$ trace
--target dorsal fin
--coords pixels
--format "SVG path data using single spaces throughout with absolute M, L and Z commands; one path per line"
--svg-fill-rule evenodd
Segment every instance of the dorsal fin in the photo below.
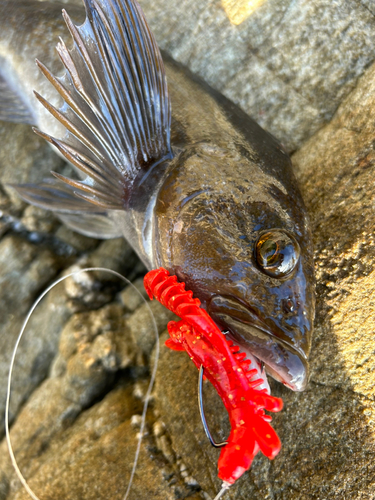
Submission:
M 57 110 L 36 92 L 37 99 L 67 128 L 64 139 L 57 139 L 37 130 L 37 133 L 53 144 L 71 162 L 87 176 L 82 182 L 57 176 L 72 188 L 77 195 L 105 209 L 123 209 L 135 183 L 155 163 L 171 156 L 170 141 L 170 106 L 164 67 L 160 52 L 139 5 L 136 0 L 84 0 L 87 16 L 83 26 L 76 27 L 64 10 L 63 15 L 74 42 L 73 50 L 68 50 L 62 40 L 56 47 L 66 71 L 62 77 L 56 77 L 41 63 L 37 61 L 39 68 L 60 94 L 65 103 Z

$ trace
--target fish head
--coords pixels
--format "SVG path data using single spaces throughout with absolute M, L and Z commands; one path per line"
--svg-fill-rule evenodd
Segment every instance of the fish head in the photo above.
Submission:
M 195 146 L 177 156 L 161 189 L 156 203 L 157 225 L 155 242 L 158 263 L 177 276 L 201 301 L 203 306 L 222 330 L 227 332 L 234 342 L 260 360 L 269 374 L 293 390 L 302 391 L 308 382 L 308 355 L 310 351 L 314 312 L 314 277 L 311 240 L 306 212 L 292 172 L 289 158 L 280 151 L 266 160 L 273 162 L 269 168 L 254 152 L 245 152 L 237 145 L 226 148 L 203 143 Z

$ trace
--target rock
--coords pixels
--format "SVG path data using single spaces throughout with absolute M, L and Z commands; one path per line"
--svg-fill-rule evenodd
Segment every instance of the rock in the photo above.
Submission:
M 6 498 L 9 492 L 9 483 L 6 474 L 2 471 L 0 471 L 0 499 L 2 500 L 6 500 Z
M 67 365 L 72 362 L 71 358 L 79 357 L 81 361 L 71 363 L 76 366 L 75 372 L 76 374 L 78 365 L 82 365 L 84 371 L 88 366 L 101 364 L 105 371 L 111 373 L 129 366 L 134 358 L 135 348 L 128 328 L 125 321 L 124 310 L 119 304 L 112 303 L 96 311 L 74 314 L 67 323 L 61 333 L 59 353 Z
M 159 333 L 163 332 L 166 328 L 169 321 L 178 319 L 177 317 L 158 302 L 155 300 L 150 303 L 142 304 L 134 314 L 129 319 L 127 323 L 134 341 L 140 351 L 142 351 L 146 356 L 150 355 L 155 344 L 155 331 L 153 319 L 150 313 L 150 310 L 155 319 L 157 328 Z
M 43 498 L 54 498 L 57 491 L 66 498 L 105 498 L 122 499 L 126 490 L 139 437 L 143 399 L 148 380 L 143 377 L 136 381 L 123 369 L 130 366 L 135 367 L 136 351 L 131 336 L 126 332 L 125 308 L 119 304 L 111 304 L 96 311 L 74 314 L 67 322 L 62 332 L 58 353 L 54 361 L 50 375 L 33 393 L 21 411 L 11 431 L 11 439 L 18 462 L 31 487 L 37 494 L 43 491 Z M 178 461 L 173 451 L 163 423 L 157 420 L 151 408 L 149 414 L 138 466 L 129 499 L 150 498 L 171 500 L 181 498 L 196 500 L 202 497 L 195 494 L 200 488 L 189 474 L 189 469 Z M 6 445 L 4 440 L 0 447 L 0 469 L 3 475 L 0 479 L 0 491 L 9 492 L 6 500 L 27 499 L 27 494 L 15 479 L 6 451 Z M 116 371 L 118 383 L 113 384 Z
M 78 260 L 78 262 L 66 271 L 66 275 L 71 274 L 64 283 L 64 286 L 66 294 L 69 299 L 71 309 L 75 312 L 83 311 L 92 308 L 98 308 L 110 301 L 113 294 L 113 289 L 102 284 L 95 276 L 96 272 L 85 271 L 83 269 L 92 268 L 88 260 L 88 256 L 86 256 Z M 105 273 L 106 277 L 110 273 Z
M 95 405 L 75 419 L 73 429 L 71 420 L 63 417 L 72 416 L 72 406 L 63 398 L 58 398 L 53 402 L 44 401 L 43 416 L 29 408 L 24 409 L 13 432 L 15 449 L 24 443 L 24 435 L 37 434 L 38 436 L 31 447 L 20 458 L 20 465 L 26 475 L 35 475 L 29 484 L 35 492 L 46 499 L 55 498 L 55 491 L 59 491 L 62 496 L 67 499 L 86 498 L 108 498 L 119 499 L 123 498 L 130 475 L 132 463 L 137 444 L 136 431 L 130 426 L 130 418 L 134 411 L 140 411 L 140 404 L 132 399 L 129 385 L 125 384 L 110 392 L 102 402 Z M 157 465 L 142 447 L 140 458 L 140 466 L 130 499 L 145 498 L 150 494 L 156 499 L 167 499 L 171 498 L 167 484 L 163 485 Z M 21 488 L 9 497 L 19 500 L 28 498 L 27 493 Z M 45 389 L 45 398 L 51 391 L 46 382 L 38 391 Z M 43 457 L 38 462 L 29 458 L 37 452 Z M 49 423 L 48 427 L 41 429 L 38 423 L 42 420 Z M 50 443 L 46 450 L 42 448 L 43 443 Z M 60 474 L 54 474 L 59 468 Z
M 22 217 L 21 222 L 27 231 L 32 232 L 46 233 L 50 233 L 54 231 L 60 224 L 57 218 L 52 213 L 32 205 L 28 205 L 25 209 Z
M 16 193 L 10 184 L 35 183 L 40 181 L 44 178 L 49 177 L 51 170 L 58 171 L 66 175 L 70 175 L 72 168 L 57 155 L 46 142 L 35 134 L 29 125 L 0 122 L 0 225 L 0 234 L 11 228 L 17 232 L 29 232 L 29 238 L 36 240 L 47 234 L 53 234 L 61 224 L 52 213 L 36 207 L 27 206 Z
M 0 360 L 0 377 L 2 381 L 0 388 L 0 433 L 3 434 L 4 423 L 5 393 L 6 387 L 5 382 L 14 345 L 26 313 L 36 298 L 36 294 L 56 275 L 61 264 L 61 260 L 48 249 L 42 249 L 16 236 L 10 235 L 3 238 L 0 243 L 0 309 L 2 313 L 0 317 L 0 341 L 1 345 Z M 14 370 L 13 389 L 11 404 L 11 419 L 26 398 L 40 381 L 45 377 L 48 366 L 54 354 L 58 339 L 59 331 L 58 325 L 59 321 L 64 314 L 64 308 L 58 297 L 52 294 L 52 303 L 48 301 L 41 305 L 31 321 L 24 339 L 20 346 Z M 53 309 L 54 315 L 49 319 L 47 328 L 45 313 Z M 37 330 L 37 338 L 34 337 Z
M 374 336 L 375 322 L 374 317 L 375 282 L 374 263 L 375 259 L 374 214 L 375 192 L 373 180 L 375 159 L 373 130 L 372 126 L 375 103 L 375 67 L 371 66 L 355 90 L 341 106 L 331 123 L 316 135 L 314 142 L 309 141 L 294 157 L 299 176 L 302 182 L 307 205 L 311 214 L 313 230 L 315 237 L 318 288 L 318 296 L 322 297 L 317 310 L 317 328 L 315 337 L 317 362 L 314 368 L 313 377 L 319 383 L 338 386 L 370 398 L 374 397 L 373 377 L 375 373 L 375 358 L 369 354 L 374 347 Z M 318 163 L 325 166 L 314 172 L 313 179 L 311 173 Z
M 91 254 L 89 259 L 91 267 L 105 267 L 113 270 L 121 274 L 133 269 L 138 261 L 138 259 L 135 253 L 129 244 L 122 238 L 115 238 L 117 239 L 107 240 L 102 242 L 97 250 Z M 104 280 L 117 280 L 117 278 L 110 274 L 97 272 L 95 275 Z
M 98 268 L 111 270 L 121 275 L 126 275 L 131 279 L 140 274 L 143 270 L 143 266 L 139 266 L 139 261 L 135 253 L 127 242 L 121 238 L 111 240 L 107 240 L 100 242 L 99 246 L 95 249 L 96 244 L 92 245 L 94 249 L 91 253 L 83 256 L 76 263 L 66 274 L 71 273 L 78 273 L 68 278 L 65 283 L 65 289 L 67 294 L 71 301 L 72 310 L 79 311 L 88 308 L 98 307 L 110 301 L 116 291 L 124 286 L 124 281 L 119 277 L 109 272 L 103 270 L 86 272 L 78 272 L 85 268 Z
M 128 285 L 120 295 L 120 299 L 122 303 L 128 311 L 132 312 L 147 300 L 149 300 L 143 284 L 143 278 L 139 278 L 133 282 L 133 286 Z
M 99 244 L 99 240 L 82 235 L 70 229 L 65 225 L 61 225 L 56 232 L 55 236 L 62 242 L 73 247 L 77 252 L 85 252 L 95 249 Z M 50 213 L 51 212 L 43 211 L 46 213 Z
M 184 0 L 176 3 L 169 0 L 141 0 L 141 5 L 160 47 L 201 77 L 213 87 L 232 100 L 283 143 L 289 151 L 295 151 L 323 125 L 331 119 L 340 103 L 355 86 L 358 78 L 374 60 L 375 46 L 375 10 L 370 1 L 340 0 L 333 1 L 327 0 L 300 0 L 290 3 L 280 0 L 269 0 L 265 1 L 225 0 L 214 2 L 201 2 L 197 0 Z M 80 0 L 65 0 L 70 5 L 81 5 Z
M 283 450 L 273 462 L 258 454 L 250 471 L 223 497 L 234 500 L 243 498 L 289 500 L 373 498 L 375 401 L 374 374 L 375 245 L 374 236 L 374 164 L 375 66 L 371 66 L 374 50 L 374 9 L 370 1 L 299 0 L 288 4 L 280 0 L 261 1 L 252 13 L 249 2 L 174 2 L 142 0 L 143 7 L 162 47 L 235 101 L 293 150 L 299 148 L 293 159 L 312 223 L 317 266 L 318 294 L 316 326 L 311 362 L 311 381 L 305 393 L 296 394 L 272 382 L 272 393 L 283 398 L 286 409 L 273 417 L 273 425 L 283 441 Z M 44 499 L 123 499 L 140 431 L 141 414 L 154 354 L 154 333 L 147 307 L 134 291 L 105 273 L 83 273 L 68 280 L 51 293 L 35 312 L 17 361 L 11 408 L 13 423 L 11 433 L 17 459 L 32 488 Z M 15 200 L 11 192 L 0 187 L 0 209 L 5 214 L 0 225 L 0 411 L 9 359 L 22 318 L 39 292 L 63 269 L 65 273 L 87 266 L 107 266 L 136 279 L 145 270 L 122 239 L 100 243 L 76 236 L 68 230 L 53 225 L 49 218 Z M 129 499 L 212 500 L 220 489 L 217 473 L 218 451 L 210 447 L 200 422 L 196 392 L 198 372 L 185 353 L 172 352 L 163 346 L 166 334 L 161 337 L 161 355 L 155 390 L 151 402 L 135 481 Z M 54 162 L 61 162 L 47 147 L 33 141 L 22 126 L 5 126 L 0 132 L 2 140 L 0 167 L 7 181 L 34 180 Z M 205 408 L 211 430 L 218 441 L 226 438 L 229 428 L 226 412 L 213 389 L 206 383 L 204 388 Z M 12 470 L 3 440 L 0 446 L 0 500 L 27 499 Z M 155 300 L 149 303 L 161 332 L 171 317 Z M 30 242 L 32 231 L 48 232 L 52 239 Z M 74 250 L 68 257 L 62 247 L 68 243 Z M 12 179 L 14 164 L 18 167 Z M 20 220 L 24 230 L 17 229 Z
M 375 37 L 374 9 L 368 6 L 371 2 L 315 0 L 300 0 L 290 3 L 281 0 L 255 1 L 241 1 L 201 2 L 197 0 L 184 0 L 177 3 L 166 0 L 142 0 L 141 5 L 160 46 L 219 91 L 238 104 L 259 123 L 293 151 L 330 119 L 344 97 L 355 87 L 357 79 L 374 59 Z M 255 5 L 255 11 L 248 7 Z
M 36 135 L 31 129 L 30 125 L 14 124 L 0 122 L 0 175 L 1 183 L 10 199 L 13 206 L 12 213 L 16 210 L 22 210 L 26 205 L 12 189 L 6 185 L 12 183 L 16 184 L 30 182 L 37 182 L 50 175 L 50 170 L 61 170 L 64 164 L 63 160 L 56 155 L 45 141 Z
M 68 279 L 49 293 L 47 298 L 38 306 L 31 319 L 24 338 L 19 348 L 14 369 L 10 415 L 12 421 L 20 406 L 36 386 L 45 378 L 56 351 L 62 327 L 73 312 L 86 308 L 86 303 L 90 301 L 91 307 L 98 307 L 110 301 L 118 290 L 118 281 L 114 286 L 111 275 L 106 272 L 107 284 L 101 285 L 94 273 L 84 275 L 83 273 L 72 279 Z M 27 312 L 39 293 L 57 273 L 67 260 L 55 254 L 46 248 L 39 247 L 15 235 L 10 235 L 3 238 L 0 243 L 0 308 L 3 313 L 0 317 L 0 338 L 2 349 L 0 356 L 0 377 L 3 382 L 0 387 L 0 435 L 3 436 L 6 380 L 11 356 L 15 342 Z M 120 272 L 136 261 L 133 252 L 124 240 L 113 240 L 102 243 L 91 255 L 93 263 L 88 264 L 103 267 L 107 266 Z M 132 357 L 125 342 L 117 339 L 115 349 L 120 358 L 117 369 L 124 368 Z M 106 352 L 112 339 L 106 339 L 95 345 L 93 349 L 94 359 L 101 352 Z M 110 347 L 106 361 L 109 365 L 113 361 Z M 55 369 L 62 371 L 61 362 L 60 367 Z M 65 273 L 73 271 L 68 268 Z
M 172 440 L 172 447 L 176 455 L 182 458 L 203 490 L 213 498 L 220 489 L 220 481 L 217 477 L 217 465 L 218 451 L 211 447 L 204 432 L 199 414 L 197 395 L 198 371 L 186 353 L 178 352 L 162 347 L 159 364 L 155 390 L 155 397 L 156 407 L 164 422 L 167 430 Z M 217 440 L 224 440 L 229 430 L 226 414 L 221 401 L 212 388 L 205 385 L 204 391 L 205 399 L 205 409 L 211 430 Z M 167 333 L 160 338 L 164 342 L 168 337 Z

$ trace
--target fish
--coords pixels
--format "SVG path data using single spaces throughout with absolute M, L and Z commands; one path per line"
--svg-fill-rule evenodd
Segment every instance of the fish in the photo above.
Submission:
M 71 228 L 86 235 L 101 238 L 125 237 L 148 269 L 165 268 L 191 291 L 218 327 L 244 354 L 263 382 L 260 389 L 270 394 L 266 373 L 292 390 L 301 391 L 307 387 L 315 304 L 315 283 L 311 236 L 308 217 L 288 155 L 281 144 L 238 107 L 159 49 L 137 0 L 84 0 L 85 12 L 77 7 L 69 7 L 71 14 L 86 20 L 78 26 L 64 10 L 63 16 L 73 40 L 73 48 L 69 50 L 61 39 L 56 48 L 64 69 L 63 76 L 53 76 L 61 70 L 51 48 L 50 34 L 43 40 L 43 23 L 53 23 L 53 34 L 64 33 L 60 6 L 46 2 L 3 0 L 0 5 L 0 119 L 34 125 L 36 133 L 45 139 L 76 168 L 77 178 L 67 178 L 58 173 L 38 183 L 12 186 L 25 201 L 52 211 Z M 24 36 L 18 44 L 10 41 L 22 19 Z

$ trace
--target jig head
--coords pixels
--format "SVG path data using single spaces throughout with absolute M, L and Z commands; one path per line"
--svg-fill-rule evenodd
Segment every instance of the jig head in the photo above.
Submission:
M 228 412 L 231 428 L 230 434 L 225 443 L 220 443 L 221 451 L 218 463 L 219 477 L 226 483 L 232 484 L 249 468 L 256 454 L 260 451 L 272 460 L 278 453 L 281 447 L 280 439 L 269 423 L 273 419 L 263 411 L 279 412 L 284 404 L 281 399 L 269 395 L 263 390 L 255 389 L 262 382 L 258 379 L 254 380 L 257 370 L 249 370 L 250 361 L 245 359 L 247 354 L 239 352 L 240 348 L 232 342 L 228 340 L 205 310 L 201 308 L 199 299 L 193 297 L 193 292 L 185 290 L 185 284 L 180 282 L 165 269 L 161 268 L 146 273 L 144 284 L 150 299 L 154 298 L 182 319 L 177 322 L 171 321 L 168 325 L 169 338 L 165 344 L 173 350 L 186 351 L 199 370 L 201 379 L 205 375 L 219 394 Z M 202 418 L 205 430 L 212 444 L 216 444 L 210 436 L 204 416 L 202 404 L 200 404 Z M 201 401 L 201 389 L 199 392 Z

